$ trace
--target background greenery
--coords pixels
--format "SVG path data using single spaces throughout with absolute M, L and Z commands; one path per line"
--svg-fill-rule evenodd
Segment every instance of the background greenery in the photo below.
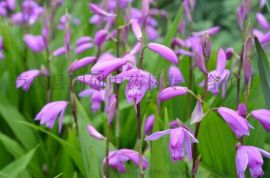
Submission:
M 37 178 L 54 177 L 72 178 L 79 177 L 96 178 L 101 177 L 101 167 L 105 152 L 105 143 L 91 138 L 86 131 L 86 125 L 91 123 L 102 133 L 106 136 L 106 118 L 102 111 L 92 114 L 88 97 L 77 102 L 79 117 L 79 133 L 76 133 L 70 110 L 66 111 L 63 131 L 58 135 L 57 126 L 51 130 L 41 126 L 33 119 L 46 102 L 46 93 L 43 88 L 47 78 L 39 78 L 34 81 L 33 85 L 28 93 L 16 88 L 15 84 L 16 78 L 19 74 L 27 69 L 39 68 L 41 64 L 46 64 L 45 53 L 35 54 L 26 48 L 22 40 L 24 32 L 22 28 L 11 24 L 6 19 L 0 18 L 0 33 L 3 38 L 5 48 L 4 52 L 6 57 L 0 63 L 0 177 L 12 178 L 17 177 L 27 178 L 33 177 Z M 231 178 L 236 177 L 235 170 L 235 147 L 236 139 L 224 121 L 215 113 L 211 113 L 203 120 L 199 136 L 199 150 L 202 156 L 202 160 L 198 177 L 202 178 L 209 177 Z M 213 49 L 210 61 L 211 70 L 215 68 L 218 47 L 233 47 L 238 54 L 242 45 L 241 35 L 236 20 L 236 10 L 239 2 L 234 0 L 198 0 L 194 15 L 194 22 L 192 26 L 194 30 L 202 30 L 216 25 L 221 26 L 222 31 L 212 39 L 213 43 Z M 168 136 L 151 143 L 152 151 L 148 148 L 148 143 L 144 143 L 145 153 L 151 166 L 145 177 L 155 178 L 189 177 L 191 163 L 184 161 L 172 162 L 169 156 L 168 145 Z M 91 15 L 87 6 L 88 0 L 67 0 L 57 13 L 57 19 L 65 13 L 66 9 L 81 20 L 81 25 L 72 27 L 72 39 L 73 45 L 78 37 L 86 35 L 93 36 L 98 27 L 89 24 L 88 20 Z M 136 122 L 135 113 L 132 105 L 127 104 L 124 93 L 125 86 L 121 86 L 120 118 L 121 122 L 120 148 L 136 149 Z M 162 104 L 160 117 L 156 119 L 154 130 L 162 130 L 168 128 L 168 122 L 177 117 L 189 124 L 190 114 L 190 109 L 196 105 L 194 100 L 191 105 L 187 105 L 187 97 L 182 96 Z M 172 37 L 177 36 L 177 28 L 178 22 L 181 17 L 181 9 L 179 0 L 172 1 L 156 0 L 156 6 L 169 11 L 169 20 L 160 19 L 160 26 L 159 30 L 161 37 L 158 41 L 169 46 Z M 68 88 L 66 68 L 68 63 L 64 57 L 53 57 L 51 65 L 54 78 L 53 100 L 64 100 L 68 98 Z M 258 108 L 266 108 L 265 101 L 270 97 L 263 94 L 262 89 L 264 83 L 261 79 L 257 64 L 258 59 L 264 60 L 267 64 L 267 59 L 260 53 L 260 58 L 253 57 L 253 79 L 248 106 L 249 111 Z M 208 107 L 225 106 L 236 109 L 237 105 L 236 96 L 236 80 L 233 76 L 228 86 L 226 98 L 214 97 L 210 94 L 207 95 Z M 254 145 L 270 151 L 269 134 L 256 122 L 250 121 L 256 129 L 251 131 L 251 136 L 244 140 L 245 144 Z M 145 59 L 144 68 L 157 76 L 162 74 L 166 76 L 168 64 L 154 54 L 147 52 Z M 142 104 L 143 117 L 155 113 L 157 118 L 156 104 L 157 90 L 148 93 Z M 128 164 L 126 175 L 119 175 L 116 171 L 111 170 L 112 177 L 137 177 L 137 168 L 132 164 Z M 55 49 L 63 45 L 63 31 L 57 31 L 55 40 L 50 43 L 50 49 Z M 187 82 L 188 76 L 188 59 L 183 57 L 179 65 Z M 201 88 L 197 87 L 203 78 L 199 71 L 194 70 L 195 80 L 194 91 L 201 94 Z M 30 32 L 34 34 L 39 34 L 43 24 L 40 22 L 31 27 Z M 73 59 L 97 54 L 94 48 L 78 56 L 73 55 Z M 270 161 L 265 159 L 265 178 L 270 176 Z M 254 2 L 250 21 L 255 22 L 256 2 Z M 115 54 L 113 42 L 107 44 L 105 48 Z M 116 141 L 112 133 L 111 149 L 115 149 L 114 145 Z M 75 75 L 86 73 L 89 69 L 78 70 Z M 76 91 L 82 90 L 83 86 L 76 84 Z M 231 60 L 227 66 L 233 70 L 234 66 Z M 134 6 L 139 7 L 141 1 L 135 1 Z M 57 86 L 57 82 L 64 82 L 63 86 Z M 267 18 L 270 16 L 264 8 Z M 270 90 L 266 85 L 266 92 Z M 256 55 L 254 47 L 254 57 Z

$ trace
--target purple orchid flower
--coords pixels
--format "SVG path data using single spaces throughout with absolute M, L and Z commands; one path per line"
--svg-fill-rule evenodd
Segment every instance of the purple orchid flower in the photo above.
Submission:
M 183 82 L 184 80 L 182 73 L 180 70 L 177 66 L 170 66 L 169 70 L 168 71 L 169 82 L 170 86 L 175 86 Z
M 187 128 L 183 126 L 179 126 L 179 127 L 171 129 L 166 130 L 164 131 L 156 132 L 151 135 L 146 137 L 145 140 L 149 141 L 152 140 L 156 140 L 165 135 L 170 134 L 170 139 L 169 148 L 172 161 L 174 162 L 178 160 L 183 160 L 184 156 L 184 145 L 186 148 L 187 158 L 190 160 L 192 160 L 192 153 L 191 149 L 192 145 L 191 142 L 198 143 L 198 141 L 193 135 Z
M 234 49 L 232 48 L 228 48 L 225 50 L 226 58 L 227 60 L 231 59 L 233 55 Z
M 80 20 L 79 19 L 75 17 L 70 14 L 66 14 L 62 16 L 61 15 L 57 29 L 58 28 L 60 30 L 65 30 L 65 25 L 66 21 L 68 21 L 73 25 L 78 25 L 80 24 Z
M 112 125 L 111 124 L 114 118 L 116 111 L 117 107 L 116 109 L 117 101 L 117 99 L 114 93 L 110 98 L 109 101 L 108 106 L 107 104 L 106 112 L 108 116 L 108 125 Z
M 255 110 L 251 112 L 251 116 L 252 115 L 254 119 L 258 120 L 264 128 L 265 130 L 270 131 L 270 110 L 264 109 L 257 109 L 259 110 Z
M 24 42 L 26 43 L 27 47 L 34 51 L 35 52 L 40 52 L 44 51 L 47 46 L 47 45 L 44 40 L 44 37 L 40 35 L 34 36 L 36 35 L 26 34 L 24 37 Z
M 249 15 L 250 11 L 250 0 L 244 0 L 244 2 L 243 0 L 237 9 L 237 20 L 241 30 L 243 30 L 244 22 L 245 18 Z
M 160 92 L 158 96 L 158 100 L 159 102 L 163 102 L 170 99 L 175 97 L 178 96 L 184 95 L 188 93 L 188 88 L 179 86 L 172 86 L 174 87 L 169 87 L 164 89 Z
M 213 27 L 209 29 L 198 32 L 194 32 L 193 35 L 196 36 L 201 36 L 207 33 L 209 36 L 213 36 L 217 34 L 220 30 L 220 27 L 216 26 L 214 27 Z
M 106 138 L 101 134 L 90 124 L 87 125 L 87 130 L 90 136 L 95 139 L 98 140 L 103 140 Z
M 219 92 L 221 86 L 222 84 L 222 96 L 225 97 L 226 93 L 226 85 L 228 80 L 230 76 L 230 71 L 226 69 L 225 70 L 227 58 L 225 53 L 223 49 L 220 49 L 218 53 L 216 70 L 212 71 L 208 73 L 208 91 L 211 91 L 213 95 L 217 95 Z M 204 80 L 201 84 L 201 86 L 204 86 L 204 82 L 205 82 Z
M 114 71 L 115 71 L 127 63 L 127 60 L 122 58 L 112 58 L 114 59 L 103 60 L 96 63 L 91 69 L 91 73 L 97 75 L 97 78 L 101 80 L 103 80 L 105 78 Z
M 112 17 L 117 16 L 115 14 L 107 12 L 97 6 L 97 5 L 90 3 L 89 6 L 89 8 L 93 13 L 98 15 L 102 17 Z
M 256 15 L 256 19 L 259 24 L 263 29 L 268 30 L 270 29 L 270 25 L 266 18 L 265 17 L 262 13 L 257 13 Z
M 157 82 L 154 76 L 148 72 L 138 69 L 130 69 L 132 70 L 125 71 L 119 74 L 114 77 L 112 77 L 112 82 L 119 83 L 117 84 L 124 82 L 122 81 L 127 80 L 128 82 L 125 93 L 126 93 L 127 100 L 129 103 L 133 101 L 136 104 L 138 104 L 142 99 L 147 91 L 155 87 Z
M 64 114 L 66 107 L 68 103 L 65 101 L 54 101 L 56 102 L 52 102 L 45 105 L 37 115 L 36 114 L 35 120 L 39 120 L 41 125 L 45 125 L 49 128 L 53 128 L 53 127 L 58 116 L 59 116 L 59 120 L 58 129 L 59 133 L 61 132 L 63 119 Z
M 192 124 L 196 123 L 201 122 L 202 118 L 203 120 L 203 115 L 204 115 L 201 101 L 197 101 L 196 105 L 192 113 L 191 118 L 191 124 Z
M 32 25 L 36 22 L 37 22 L 41 15 L 43 14 L 44 10 L 44 9 L 37 4 L 34 0 L 24 0 L 22 4 L 22 12 L 19 12 L 13 15 L 12 16 L 12 22 L 16 24 L 23 24 Z
M 59 56 L 63 55 L 67 53 L 67 51 L 65 47 L 61 47 L 59 48 L 54 51 L 53 52 L 53 56 Z
M 16 87 L 18 88 L 22 88 L 25 92 L 29 91 L 31 85 L 35 78 L 39 76 L 41 74 L 40 70 L 34 69 L 33 70 L 29 70 L 22 73 L 17 77 L 16 82 Z
M 86 57 L 79 60 L 74 61 L 69 65 L 68 70 L 69 72 L 73 72 L 90 64 L 96 61 L 96 57 L 93 57 L 89 56 L 91 57 Z
M 91 88 L 99 90 L 100 89 L 105 87 L 105 83 L 104 82 L 99 80 L 93 75 L 89 74 L 85 74 L 85 75 L 78 76 L 76 79 L 80 82 L 85 84 L 91 87 Z
M 224 107 L 219 107 L 218 110 L 218 112 L 224 120 L 229 126 L 236 136 L 236 137 L 240 138 L 246 135 L 247 136 L 249 136 L 249 128 L 253 128 L 248 122 L 246 119 L 241 116 L 235 111 L 231 109 Z
M 141 41 L 142 37 L 142 33 L 141 28 L 137 20 L 136 19 L 132 19 L 130 23 L 131 23 L 132 29 L 134 34 L 138 41 Z
M 152 131 L 154 124 L 155 116 L 153 115 L 151 115 L 147 117 L 145 121 L 144 131 L 146 135 L 150 135 Z
M 104 102 L 105 94 L 105 90 L 88 89 L 86 89 L 79 93 L 79 97 L 83 97 L 90 96 L 91 98 L 91 108 L 93 112 L 97 112 L 101 107 L 101 103 Z
M 100 30 L 95 34 L 94 40 L 94 44 L 99 47 L 101 47 L 107 39 L 109 34 L 108 35 L 108 31 L 104 29 Z
M 121 173 L 125 173 L 126 171 L 125 163 L 130 160 L 136 165 L 139 166 L 139 156 L 138 152 L 134 151 L 135 150 L 125 149 L 119 149 L 121 150 L 111 151 L 110 152 L 108 156 L 110 166 L 115 169 Z M 143 169 L 147 169 L 148 167 L 148 162 L 145 157 L 142 157 L 142 163 Z M 106 165 L 106 157 L 103 161 L 103 165 Z
M 178 58 L 174 52 L 169 48 L 163 45 L 155 43 L 149 43 L 147 46 L 149 50 L 150 50 L 158 54 L 170 62 L 174 64 L 178 64 Z
M 270 153 L 262 149 L 252 146 L 239 146 L 237 147 L 236 160 L 235 159 L 236 163 L 237 174 L 239 178 L 245 178 L 245 171 L 249 166 L 250 173 L 252 177 L 253 178 L 255 178 L 262 177 L 264 173 L 262 169 L 263 163 L 264 162 L 262 156 L 262 155 L 268 158 L 270 158 Z
M 76 43 L 76 54 L 79 54 L 83 52 L 88 49 L 92 48 L 93 46 L 92 42 L 92 38 L 87 36 L 86 36 L 79 38 Z

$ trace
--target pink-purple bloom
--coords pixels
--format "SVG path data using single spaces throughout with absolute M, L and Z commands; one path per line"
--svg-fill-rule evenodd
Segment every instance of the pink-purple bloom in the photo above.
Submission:
M 142 38 L 142 33 L 141 28 L 137 20 L 136 19 L 132 19 L 131 22 L 132 29 L 134 34 L 138 41 L 140 41 Z
M 262 126 L 263 126 L 265 130 L 270 131 L 270 110 L 266 109 L 259 109 L 257 110 L 253 110 L 251 113 L 252 117 L 260 122 Z
M 104 102 L 105 95 L 105 91 L 103 90 L 90 89 L 86 89 L 79 93 L 79 96 L 82 97 L 90 96 L 91 98 L 91 106 L 92 112 L 97 112 L 101 107 L 101 103 Z
M 101 134 L 90 124 L 88 124 L 87 127 L 88 134 L 93 138 L 99 140 L 103 140 L 106 138 Z
M 173 65 L 172 67 L 171 65 L 168 71 L 169 82 L 170 86 L 174 86 L 178 85 L 184 81 L 184 79 L 182 73 L 178 67 Z
M 154 52 L 158 54 L 170 62 L 174 64 L 178 64 L 178 58 L 174 52 L 169 48 L 161 44 L 154 43 L 150 43 L 147 45 L 148 49 L 149 49 Z
M 88 65 L 92 63 L 96 60 L 96 57 L 88 56 L 90 57 L 87 57 L 74 61 L 69 65 L 68 70 L 69 72 L 73 72 Z
M 22 73 L 17 77 L 16 82 L 16 86 L 17 88 L 21 88 L 25 91 L 28 91 L 29 90 L 31 85 L 35 78 L 39 76 L 41 74 L 40 70 L 34 69 L 33 70 L 29 70 Z
M 102 17 L 112 17 L 117 16 L 115 14 L 107 12 L 96 5 L 91 3 L 89 4 L 89 8 L 93 13 L 98 15 Z
M 42 52 L 47 46 L 47 45 L 45 41 L 43 36 L 39 35 L 35 36 L 36 35 L 26 34 L 24 37 L 24 41 L 28 48 L 29 48 L 35 52 Z
M 108 156 L 109 161 L 109 165 L 114 169 L 115 169 L 121 173 L 125 173 L 126 171 L 125 163 L 130 160 L 137 166 L 139 166 L 139 156 L 138 152 L 134 151 L 135 150 L 125 149 L 119 149 L 121 150 L 111 151 L 110 152 Z M 148 167 L 148 162 L 145 157 L 142 157 L 142 163 L 143 169 L 149 168 Z M 103 165 L 106 165 L 106 158 L 104 158 L 103 163 Z
M 101 47 L 107 39 L 108 35 L 109 35 L 107 30 L 103 29 L 101 30 L 99 30 L 95 35 L 94 40 L 94 44 L 99 47 Z
M 244 136 L 249 136 L 249 128 L 253 128 L 252 127 L 245 118 L 241 116 L 235 111 L 231 109 L 224 107 L 219 107 L 218 110 L 218 112 L 224 120 L 226 122 L 237 137 L 240 138 Z
M 105 83 L 104 82 L 99 80 L 93 75 L 89 74 L 85 74 L 85 75 L 78 76 L 76 79 L 80 82 L 85 84 L 91 87 L 91 88 L 99 90 L 100 89 L 105 87 Z
M 49 128 L 53 128 L 53 127 L 55 123 L 57 118 L 59 117 L 58 130 L 60 132 L 61 132 L 63 119 L 65 110 L 67 105 L 67 102 L 65 101 L 53 101 L 55 102 L 51 102 L 45 105 L 37 115 L 36 114 L 35 120 L 39 120 L 41 125 L 45 125 Z
M 169 148 L 172 161 L 174 162 L 178 160 L 183 160 L 184 156 L 184 146 L 186 151 L 187 157 L 190 160 L 192 160 L 192 151 L 191 146 L 192 148 L 192 142 L 197 143 L 199 142 L 187 128 L 183 126 L 179 126 L 179 127 L 174 128 L 158 132 L 156 132 L 149 136 L 144 139 L 148 141 L 151 140 L 156 140 L 165 135 L 170 134 L 170 139 Z
M 91 69 L 91 73 L 97 75 L 97 78 L 101 79 L 101 80 L 105 78 L 114 71 L 121 67 L 127 63 L 127 60 L 122 58 L 112 58 L 114 59 L 103 60 L 96 63 Z
M 203 115 L 204 115 L 201 101 L 197 101 L 196 105 L 192 113 L 191 118 L 191 124 L 192 124 L 196 123 L 201 122 L 202 118 L 203 120 Z
M 270 29 L 270 25 L 265 16 L 261 13 L 257 13 L 256 15 L 256 19 L 259 24 L 263 29 L 268 30 Z
M 119 74 L 112 78 L 112 81 L 116 83 L 121 83 L 125 80 L 129 81 L 128 82 L 125 92 L 126 94 L 127 100 L 129 103 L 133 101 L 136 104 L 138 104 L 142 99 L 147 91 L 155 87 L 157 82 L 154 76 L 148 72 L 138 69 L 130 69 L 132 70 L 125 71 Z
M 148 116 L 145 121 L 144 130 L 144 131 L 146 135 L 150 135 L 152 131 L 154 125 L 155 117 L 153 114 L 149 116 Z
M 79 38 L 76 43 L 76 51 L 75 49 L 76 54 L 79 54 L 87 50 L 88 49 L 92 48 L 93 46 L 92 42 L 92 38 L 87 36 L 86 36 Z
M 159 102 L 163 102 L 172 98 L 173 98 L 177 96 L 184 95 L 188 93 L 188 88 L 179 86 L 172 86 L 174 87 L 169 87 L 164 89 L 160 92 L 158 96 L 158 100 Z
M 262 177 L 264 174 L 262 167 L 264 162 L 262 156 L 264 156 L 268 158 L 270 158 L 270 153 L 262 149 L 252 146 L 243 146 L 241 145 L 237 147 L 236 160 L 236 166 L 238 178 L 245 178 L 245 171 L 249 166 L 250 173 L 252 177 L 253 178 L 255 178 Z

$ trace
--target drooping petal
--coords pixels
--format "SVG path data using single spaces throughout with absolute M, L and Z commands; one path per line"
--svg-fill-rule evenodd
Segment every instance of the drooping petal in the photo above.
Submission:
M 239 178 L 244 178 L 245 176 L 245 171 L 247 167 L 248 163 L 248 156 L 245 150 L 240 148 L 238 148 L 236 155 L 236 164 L 237 174 Z
M 54 51 L 53 52 L 53 56 L 60 56 L 66 54 L 66 52 L 67 52 L 65 47 L 61 47 L 59 48 Z
M 149 49 L 154 52 L 158 54 L 174 64 L 178 64 L 178 59 L 175 53 L 169 48 L 163 45 L 155 43 L 150 43 L 147 45 L 148 49 Z
M 94 44 L 99 47 L 102 46 L 107 39 L 108 35 L 108 31 L 104 29 L 102 29 L 98 31 L 95 35 L 94 40 Z
M 200 101 L 197 101 L 196 105 L 193 112 L 192 113 L 191 120 L 191 124 L 197 123 L 201 121 L 203 117 L 203 110 L 202 105 Z
M 146 135 L 150 135 L 152 131 L 154 124 L 155 116 L 153 115 L 151 115 L 147 117 L 145 121 L 145 124 L 144 131 Z
M 96 5 L 92 3 L 90 3 L 89 6 L 89 8 L 93 13 L 103 17 L 112 17 L 117 16 L 115 14 L 107 12 L 100 8 Z
M 270 131 L 270 110 L 266 109 L 257 109 L 259 110 L 255 110 L 251 112 L 252 116 L 261 123 L 262 126 L 268 131 Z
M 90 86 L 91 87 L 95 89 L 99 89 L 104 87 L 105 85 L 105 83 L 104 82 L 99 80 L 93 75 L 89 74 L 87 74 L 79 76 L 76 78 L 78 81 Z
M 103 140 L 106 138 L 98 132 L 91 124 L 88 124 L 87 126 L 87 130 L 90 136 L 98 140 Z
M 17 88 L 21 88 L 26 91 L 28 91 L 32 83 L 36 77 L 40 75 L 40 70 L 32 69 L 34 70 L 29 70 L 22 73 L 17 77 L 16 82 L 16 86 Z
M 69 72 L 73 72 L 88 65 L 96 60 L 96 57 L 87 57 L 80 59 L 73 62 L 69 65 L 68 70 Z
M 132 29 L 134 34 L 138 41 L 140 41 L 142 38 L 142 33 L 141 28 L 137 20 L 136 19 L 132 19 L 131 22 Z
M 172 129 L 170 129 L 166 130 L 157 132 L 154 133 L 149 136 L 148 136 L 144 139 L 147 141 L 153 140 L 156 140 L 165 135 L 170 134 L 171 130 Z
M 182 74 L 179 68 L 175 66 L 170 66 L 169 70 L 168 71 L 169 82 L 170 86 L 175 86 L 184 81 L 183 75 Z
M 223 49 L 221 47 L 218 52 L 217 64 L 216 69 L 217 75 L 220 76 L 222 75 L 224 71 L 226 66 L 226 62 L 227 60 L 226 55 Z
M 80 97 L 84 97 L 91 96 L 93 93 L 93 89 L 87 89 L 82 91 L 78 94 L 79 96 Z
M 185 87 L 176 86 L 174 87 L 169 87 L 164 89 L 159 93 L 158 98 L 159 102 L 162 102 L 168 100 L 177 96 L 183 95 L 188 93 L 188 89 Z
M 75 53 L 78 54 L 79 54 L 87 50 L 88 49 L 92 48 L 93 46 L 93 44 L 91 43 L 85 43 L 77 47 Z

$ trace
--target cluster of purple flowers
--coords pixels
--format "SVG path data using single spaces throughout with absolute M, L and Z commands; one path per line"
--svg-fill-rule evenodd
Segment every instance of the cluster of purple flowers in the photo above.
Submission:
M 151 8 L 152 1 L 142 0 L 142 9 L 138 9 L 131 6 L 133 0 L 105 0 L 98 4 L 89 3 L 89 10 L 92 14 L 89 22 L 100 29 L 92 36 L 82 36 L 77 40 L 74 48 L 71 43 L 71 25 L 79 25 L 80 20 L 68 13 L 64 14 L 59 20 L 58 29 L 64 32 L 63 46 L 50 52 L 50 41 L 54 26 L 49 22 L 54 16 L 47 17 L 47 9 L 43 8 L 35 0 L 25 0 L 20 4 L 21 12 L 15 12 L 15 0 L 7 0 L 0 3 L 0 15 L 7 16 L 15 25 L 31 26 L 43 17 L 43 28 L 39 35 L 35 35 L 28 33 L 24 34 L 23 40 L 26 46 L 35 53 L 46 52 L 48 56 L 48 65 L 39 69 L 30 69 L 21 73 L 16 79 L 16 87 L 28 92 L 34 80 L 41 75 L 50 78 L 50 60 L 66 54 L 69 65 L 66 70 L 70 77 L 70 101 L 52 101 L 48 98 L 48 102 L 34 118 L 44 125 L 53 129 L 58 117 L 58 132 L 62 131 L 64 114 L 67 108 L 70 107 L 76 124 L 77 120 L 76 107 L 73 96 L 75 92 L 73 86 L 77 82 L 85 84 L 88 88 L 80 92 L 78 97 L 91 97 L 91 109 L 93 113 L 102 109 L 102 103 L 105 105 L 104 112 L 107 118 L 109 126 L 113 123 L 117 115 L 119 101 L 118 92 L 113 85 L 123 87 L 122 83 L 126 83 L 125 93 L 127 102 L 134 104 L 136 115 L 140 120 L 140 104 L 147 92 L 155 88 L 158 82 L 154 75 L 143 68 L 144 51 L 148 50 L 158 55 L 170 64 L 168 71 L 169 82 L 166 87 L 161 88 L 157 96 L 157 106 L 160 110 L 162 103 L 176 97 L 189 94 L 194 96 L 197 101 L 194 110 L 191 114 L 191 124 L 196 124 L 196 129 L 207 113 L 204 113 L 203 105 L 207 103 L 206 93 L 210 92 L 216 96 L 221 93 L 222 98 L 226 97 L 226 87 L 232 71 L 226 68 L 227 62 L 235 56 L 234 48 L 228 47 L 227 49 L 219 48 L 214 71 L 209 69 L 207 64 L 212 54 L 212 46 L 210 38 L 214 37 L 221 29 L 217 26 L 201 31 L 192 33 L 188 36 L 180 38 L 176 36 L 171 43 L 171 48 L 156 42 L 146 42 L 145 37 L 152 41 L 159 39 L 158 28 L 158 22 L 154 17 L 159 15 L 167 18 L 167 11 Z M 245 178 L 245 169 L 249 166 L 252 177 L 258 177 L 263 175 L 262 167 L 263 163 L 262 156 L 270 158 L 270 153 L 256 147 L 243 145 L 242 141 L 243 137 L 251 135 L 249 129 L 254 127 L 247 120 L 250 115 L 261 124 L 266 130 L 270 132 L 270 110 L 264 109 L 253 110 L 248 114 L 246 104 L 239 104 L 236 111 L 226 107 L 219 107 L 215 109 L 231 129 L 239 141 L 237 144 L 236 163 L 238 178 Z M 171 122 L 168 130 L 151 133 L 155 122 L 155 115 L 150 115 L 145 119 L 144 130 L 146 136 L 143 140 L 148 141 L 156 140 L 168 134 L 170 135 L 169 150 L 173 162 L 184 159 L 186 153 L 188 160 L 198 159 L 196 153 L 191 148 L 199 143 L 198 134 L 190 129 L 178 119 Z M 250 60 L 251 49 L 253 44 L 252 35 L 257 36 L 261 44 L 265 47 L 270 41 L 270 24 L 262 13 L 257 12 L 256 19 L 263 31 L 254 28 L 252 34 L 248 34 L 243 42 L 243 47 L 241 56 L 246 87 L 249 88 L 252 76 L 252 68 Z M 149 167 L 148 162 L 141 152 L 123 148 L 108 153 L 103 161 L 103 166 L 110 166 L 122 173 L 126 172 L 125 163 L 130 160 L 142 170 Z M 186 80 L 178 66 L 180 58 L 184 60 L 189 58 L 192 62 L 191 71 L 198 69 L 204 77 L 198 85 L 204 90 L 201 97 L 193 93 L 192 88 L 181 86 Z M 192 23 L 192 14 L 196 4 L 195 0 L 183 0 L 184 18 L 179 24 L 179 31 L 182 35 L 186 30 L 186 24 Z M 243 0 L 237 10 L 237 20 L 242 31 L 246 28 L 245 21 L 248 17 L 250 12 L 250 0 Z M 106 51 L 106 45 L 110 42 L 115 42 L 119 46 L 124 46 L 124 53 L 113 55 L 110 51 Z M 90 136 L 98 140 L 108 139 L 96 130 L 90 123 L 86 128 Z M 97 54 L 72 61 L 71 52 L 82 55 L 91 48 L 96 48 Z M 71 78 L 75 71 L 91 66 L 89 73 Z M 124 9 L 124 25 L 118 26 L 119 9 Z M 55 10 L 61 6 L 63 2 L 59 0 L 51 0 L 51 7 Z M 132 48 L 128 49 L 128 35 L 132 32 L 135 41 Z M 4 58 L 2 38 L 0 36 L 0 59 Z M 265 6 L 265 1 L 261 0 L 260 7 Z M 138 139 L 141 139 L 138 131 Z

